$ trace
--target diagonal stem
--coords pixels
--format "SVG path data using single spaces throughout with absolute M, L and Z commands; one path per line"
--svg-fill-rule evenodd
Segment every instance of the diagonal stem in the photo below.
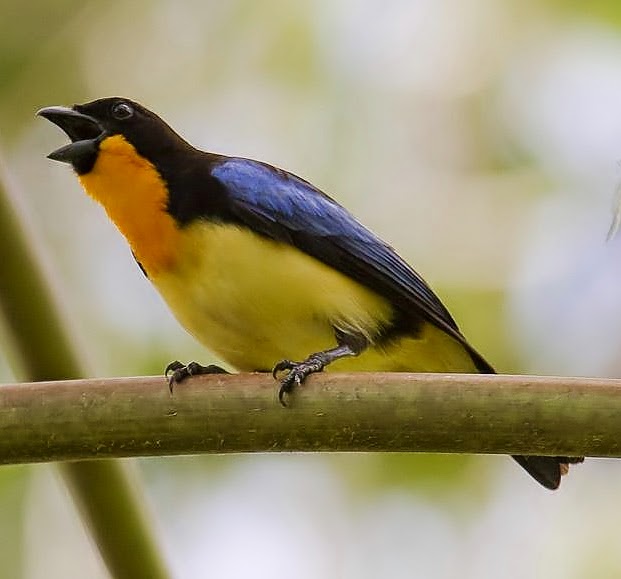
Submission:
M 11 199 L 14 195 L 0 152 L 0 230 L 2 237 L 0 244 L 0 261 L 2 268 L 0 279 L 0 313 L 4 318 L 14 345 L 21 377 L 32 380 L 51 380 L 80 377 L 83 373 L 79 359 L 71 342 L 31 241 L 20 221 Z M 144 504 L 130 481 L 125 467 L 116 461 L 86 462 L 62 463 L 60 470 L 94 538 L 111 575 L 117 579 L 165 579 L 169 576 L 154 538 Z

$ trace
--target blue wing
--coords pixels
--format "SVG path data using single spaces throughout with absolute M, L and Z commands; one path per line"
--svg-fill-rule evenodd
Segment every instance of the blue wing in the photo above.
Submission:
M 387 299 L 400 314 L 411 320 L 427 320 L 462 342 L 476 357 L 481 358 L 466 342 L 450 314 L 426 283 L 391 247 L 362 225 L 344 208 L 305 180 L 264 163 L 240 158 L 227 158 L 212 168 L 211 175 L 225 188 L 228 209 L 239 221 L 268 237 L 288 243 L 348 276 Z

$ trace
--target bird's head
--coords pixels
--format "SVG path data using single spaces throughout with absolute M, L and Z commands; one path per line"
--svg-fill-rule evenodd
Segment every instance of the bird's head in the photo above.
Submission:
M 162 155 L 183 145 L 187 145 L 161 118 L 141 105 L 127 98 L 110 97 L 100 99 L 84 104 L 77 104 L 70 107 L 54 106 L 41 109 L 37 114 L 49 120 L 61 128 L 71 140 L 70 143 L 50 153 L 49 158 L 63 162 L 70 163 L 80 176 L 93 170 L 103 143 L 108 139 L 115 137 L 133 146 L 141 156 L 154 162 Z

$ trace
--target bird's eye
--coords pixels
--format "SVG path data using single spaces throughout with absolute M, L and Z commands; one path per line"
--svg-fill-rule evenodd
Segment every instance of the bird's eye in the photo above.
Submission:
M 114 118 L 118 120 L 124 120 L 129 118 L 133 116 L 134 110 L 128 103 L 124 102 L 119 102 L 112 106 L 111 113 Z

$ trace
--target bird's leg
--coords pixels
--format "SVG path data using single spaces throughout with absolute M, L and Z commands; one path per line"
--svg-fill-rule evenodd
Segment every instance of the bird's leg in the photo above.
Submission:
M 208 374 L 230 374 L 226 370 L 216 365 L 211 364 L 206 366 L 201 365 L 196 362 L 192 362 L 186 365 L 185 365 L 178 361 L 173 361 L 165 368 L 165 375 L 168 379 L 169 387 L 171 394 L 174 388 L 174 385 L 180 383 L 189 377 L 192 376 Z
M 276 379 L 279 372 L 288 371 L 287 375 L 282 379 L 278 395 L 280 403 L 286 407 L 285 394 L 289 394 L 295 387 L 300 385 L 310 374 L 322 371 L 328 365 L 336 360 L 346 357 L 356 356 L 362 352 L 368 344 L 366 338 L 361 335 L 346 334 L 340 330 L 336 330 L 336 335 L 339 345 L 334 348 L 314 353 L 301 362 L 294 362 L 286 359 L 277 363 L 271 373 Z

